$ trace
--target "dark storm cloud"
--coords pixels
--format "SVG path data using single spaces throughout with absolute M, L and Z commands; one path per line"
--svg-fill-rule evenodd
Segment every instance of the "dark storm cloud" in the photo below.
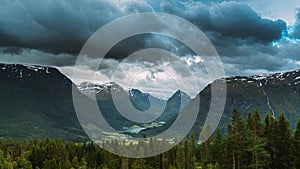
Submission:
M 282 31 L 286 29 L 286 23 L 280 20 L 270 20 L 266 19 L 261 16 L 249 6 L 241 2 L 222 2 L 217 0 L 213 2 L 207 3 L 209 1 L 187 1 L 183 3 L 177 3 L 180 1 L 162 1 L 159 5 L 159 1 L 151 0 L 152 7 L 144 1 L 133 0 L 127 1 L 93 0 L 67 0 L 63 1 L 55 0 L 36 1 L 32 0 L 25 1 L 19 0 L 5 0 L 1 3 L 0 10 L 0 46 L 4 46 L 1 50 L 1 62 L 8 62 L 29 63 L 58 66 L 70 66 L 74 65 L 76 57 L 85 41 L 97 30 L 107 23 L 119 17 L 138 12 L 148 12 L 153 10 L 170 13 L 185 18 L 200 28 L 210 39 L 221 57 L 228 75 L 239 74 L 245 74 L 253 72 L 257 70 L 272 71 L 288 69 L 292 69 L 296 67 L 296 62 L 300 61 L 298 44 L 292 44 L 280 40 Z M 188 55 L 192 53 L 189 49 L 179 42 L 173 39 L 164 37 L 157 35 L 139 35 L 123 40 L 110 50 L 107 56 L 111 58 L 121 59 L 138 50 L 146 48 L 160 48 L 168 50 L 181 56 Z M 300 15 L 298 11 L 298 21 L 295 27 L 294 37 L 300 37 Z M 272 41 L 279 41 L 285 45 L 280 48 L 272 45 Z M 108 59 L 107 64 L 117 64 L 117 60 Z M 172 25 L 179 27 L 182 25 Z M 152 4 L 156 4 L 155 8 Z
M 277 40 L 278 46 L 271 43 L 258 43 L 250 39 L 235 38 L 233 37 L 225 36 L 220 33 L 210 32 L 205 33 L 209 36 L 220 56 L 222 61 L 225 66 L 226 75 L 230 76 L 237 75 L 250 75 L 259 74 L 263 72 L 266 73 L 283 71 L 296 69 L 299 68 L 300 54 L 299 42 L 294 42 L 289 39 L 284 38 Z
M 248 5 L 242 3 L 236 2 L 225 2 L 219 3 L 205 4 L 201 2 L 193 2 L 185 4 L 184 10 L 180 7 L 173 3 L 165 0 L 162 4 L 162 10 L 177 15 L 181 16 L 187 19 L 198 26 L 198 27 L 207 31 L 214 31 L 220 33 L 225 36 L 230 36 L 240 38 L 252 38 L 259 41 L 265 42 L 269 42 L 281 38 L 281 32 L 286 29 L 286 24 L 283 20 L 278 20 L 274 21 L 263 18 Z
M 143 3 L 133 2 L 127 5 L 122 9 L 112 2 L 106 0 L 102 1 L 91 0 L 87 1 L 81 0 L 64 0 L 66 1 L 54 0 L 37 1 L 31 0 L 27 1 L 19 0 L 12 1 L 8 0 L 4 0 L 1 4 L 0 9 L 0 46 L 13 46 L 38 49 L 55 53 L 78 53 L 86 40 L 97 30 L 102 26 L 110 21 L 119 17 L 130 13 L 151 11 L 152 9 Z
M 69 0 L 63 1 L 54 0 L 38 1 L 27 1 L 17 0 L 15 1 L 5 0 L 1 3 L 0 10 L 0 46 L 13 46 L 38 49 L 54 53 L 68 53 L 77 54 L 86 40 L 97 30 L 102 26 L 112 20 L 125 15 L 138 12 L 152 11 L 152 7 L 142 1 L 129 1 L 123 6 L 113 1 L 104 0 L 100 1 L 93 0 L 87 1 L 79 0 L 73 1 Z M 279 38 L 282 30 L 286 28 L 284 21 L 273 21 L 261 18 L 253 9 L 246 5 L 240 3 L 232 2 L 209 5 L 194 2 L 186 3 L 183 10 L 167 1 L 165 1 L 160 4 L 163 11 L 184 17 L 203 29 L 222 33 L 225 36 L 229 36 L 245 38 L 253 38 L 262 41 L 270 41 Z M 165 42 L 159 42 L 157 46 L 163 45 Z
M 275 46 L 270 43 L 266 44 L 262 43 L 258 43 L 246 42 L 244 40 L 230 39 L 225 38 L 224 41 L 231 43 L 225 46 L 215 45 L 215 46 L 221 56 L 226 72 L 227 76 L 240 75 L 251 75 L 263 73 L 277 72 L 298 69 L 299 67 L 300 56 L 300 52 L 299 43 L 290 42 L 290 40 L 282 39 L 277 42 L 282 46 Z
M 249 6 L 245 4 L 237 2 L 207 3 L 197 2 L 184 4 L 184 6 L 179 6 L 173 3 L 165 1 L 162 5 L 162 9 L 167 12 L 181 16 L 187 19 L 199 27 L 209 38 L 217 50 L 224 64 L 226 75 L 230 76 L 235 75 L 251 75 L 264 72 L 268 73 L 273 72 L 291 70 L 299 68 L 300 52 L 299 43 L 292 42 L 288 39 L 282 38 L 282 32 L 287 30 L 285 21 L 280 20 L 272 21 L 262 17 Z M 280 47 L 273 45 L 273 42 L 277 42 Z
M 294 29 L 293 36 L 297 38 L 300 38 L 300 9 L 298 9 L 297 12 L 297 17 L 296 15 L 297 19 Z
M 170 37 L 165 36 L 156 34 L 143 34 L 139 35 L 133 36 L 132 37 L 125 39 L 118 43 L 112 48 L 110 50 L 105 57 L 109 58 L 122 59 L 139 50 L 141 50 L 149 48 L 157 48 L 169 51 L 179 56 L 185 56 L 183 55 L 193 54 L 193 53 L 190 48 L 189 48 L 185 45 L 179 41 Z
M 254 53 L 258 50 L 262 50 L 262 53 L 274 54 L 274 50 L 266 47 L 272 42 L 281 38 L 282 31 L 286 30 L 286 23 L 281 20 L 274 21 L 263 18 L 248 5 L 236 2 L 227 2 L 206 4 L 199 2 L 193 2 L 189 1 L 178 6 L 178 1 L 163 1 L 161 4 L 162 11 L 183 17 L 199 27 L 203 31 L 205 32 L 216 47 L 221 56 L 228 56 L 233 57 L 241 55 L 245 56 L 250 52 Z M 180 56 L 183 56 L 192 53 L 187 47 L 180 43 L 170 39 L 155 35 L 156 36 L 140 36 L 123 41 L 114 47 L 109 54 L 115 58 L 118 56 L 124 57 L 135 51 L 148 47 L 156 47 L 166 49 Z M 240 51 L 246 49 L 238 46 L 247 46 L 249 45 L 254 47 L 246 50 L 254 50 L 252 51 Z M 180 27 L 180 25 L 172 25 L 176 26 Z M 259 48 L 254 48 L 259 46 Z
M 271 43 L 258 43 L 258 42 L 251 39 L 234 38 L 234 37 L 225 36 L 220 33 L 210 32 L 205 33 L 207 34 L 217 50 L 221 56 L 231 57 L 233 58 L 242 56 L 253 55 L 257 54 L 258 52 L 265 53 L 271 55 L 275 55 L 277 51 L 278 53 L 278 48 L 274 47 Z

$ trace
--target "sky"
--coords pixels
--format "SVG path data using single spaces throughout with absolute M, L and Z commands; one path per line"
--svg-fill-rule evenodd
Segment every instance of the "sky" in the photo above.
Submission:
M 125 88 L 138 88 L 157 97 L 167 98 L 178 89 L 178 79 L 187 82 L 196 77 L 198 88 L 192 83 L 186 83 L 183 90 L 193 97 L 214 79 L 210 79 L 202 63 L 203 57 L 197 56 L 188 48 L 181 43 L 171 38 L 150 34 L 133 36 L 120 42 L 109 51 L 102 63 L 98 72 L 94 72 L 87 66 L 78 67 L 80 77 L 73 78 L 74 67 L 77 57 L 84 44 L 93 33 L 110 22 L 120 17 L 143 12 L 163 12 L 181 17 L 192 23 L 205 33 L 216 49 L 222 61 L 226 76 L 249 75 L 287 71 L 300 68 L 300 0 L 238 0 L 234 1 L 226 0 L 172 0 L 168 1 L 146 0 L 46 0 L 42 1 L 30 0 L 1 0 L 0 11 L 0 62 L 42 65 L 56 67 L 75 82 L 92 81 L 100 84 L 114 80 Z M 122 60 L 135 52 L 147 48 L 160 48 L 169 50 L 178 56 L 179 60 L 158 59 L 153 63 L 142 61 Z M 194 77 L 184 74 L 183 63 L 191 69 Z M 85 57 L 86 64 L 97 62 L 97 58 Z M 132 75 L 130 80 L 123 77 L 127 74 Z

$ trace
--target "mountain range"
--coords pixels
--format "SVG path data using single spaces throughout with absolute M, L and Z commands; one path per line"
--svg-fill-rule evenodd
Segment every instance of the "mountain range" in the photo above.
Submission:
M 181 91 L 177 91 L 167 100 L 157 98 L 148 93 L 143 92 L 137 89 L 126 90 L 114 82 L 103 84 L 96 84 L 88 82 L 84 82 L 77 86 L 69 79 L 55 68 L 29 65 L 7 64 L 0 64 L 0 138 L 10 139 L 43 138 L 59 138 L 65 140 L 81 142 L 88 139 L 77 118 L 72 99 L 72 87 L 77 96 L 84 100 L 84 104 L 89 105 L 91 97 L 95 97 L 103 115 L 113 128 L 125 134 L 132 133 L 131 128 L 141 128 L 135 131 L 133 136 L 142 137 L 159 133 L 170 127 L 176 119 L 178 113 L 183 109 L 188 109 L 190 103 L 196 99 L 191 99 L 188 95 Z M 248 113 L 258 109 L 262 114 L 269 113 L 277 117 L 282 113 L 289 119 L 293 127 L 295 127 L 296 122 L 300 115 L 300 70 L 296 70 L 290 72 L 271 74 L 269 75 L 265 74 L 253 76 L 241 76 L 219 79 L 214 82 L 220 81 L 226 81 L 227 87 L 227 99 L 224 112 L 218 127 L 225 131 L 231 115 L 232 109 L 236 107 L 241 112 L 243 117 L 246 117 Z M 122 100 L 127 97 L 134 108 L 142 112 L 148 112 L 149 116 L 158 117 L 155 121 L 144 124 L 131 121 L 121 115 L 114 103 L 114 96 Z M 197 135 L 203 125 L 209 109 L 211 96 L 211 83 L 195 97 L 199 97 L 201 101 L 197 119 L 192 129 Z M 97 127 L 101 127 L 100 123 Z
M 126 91 L 120 86 L 113 82 L 100 85 L 99 84 L 83 83 L 77 86 L 56 68 L 31 65 L 7 64 L 0 64 L 0 134 L 0 138 L 11 139 L 44 138 L 60 139 L 74 141 L 80 141 L 89 140 L 80 124 L 75 111 L 72 96 L 72 87 L 78 98 L 79 96 L 88 112 L 94 108 L 90 108 L 91 98 L 92 93 L 96 95 L 98 104 L 106 120 L 111 122 L 111 126 L 120 131 L 125 130 L 135 125 L 141 126 L 141 124 L 128 120 L 118 113 L 112 99 L 111 91 L 117 92 L 118 97 L 126 97 L 130 96 L 130 100 L 134 107 L 142 111 L 148 110 L 150 104 L 150 100 L 153 107 L 153 114 L 158 113 L 154 111 L 160 107 L 165 108 L 162 113 L 156 121 L 155 125 L 164 124 L 159 121 L 167 121 L 178 113 L 191 99 L 188 95 L 180 91 L 176 92 L 169 100 L 164 100 L 156 98 L 146 93 L 141 92 L 137 89 L 133 89 Z M 101 124 L 93 120 L 93 124 L 101 128 Z M 181 95 L 184 96 L 182 100 L 183 104 L 180 104 L 181 100 Z M 96 113 L 91 113 L 96 117 Z M 153 125 L 152 123 L 147 125 Z
M 145 93 L 137 89 L 133 89 L 125 90 L 119 85 L 117 83 L 111 82 L 103 84 L 97 84 L 89 82 L 84 82 L 80 84 L 79 83 L 78 88 L 81 92 L 90 97 L 95 97 L 100 108 L 101 112 L 105 118 L 113 128 L 120 131 L 125 130 L 133 126 L 145 127 L 153 125 L 158 125 L 166 122 L 170 120 L 171 118 L 176 117 L 179 112 L 190 102 L 191 98 L 185 93 L 179 90 L 176 92 L 167 100 L 160 99 L 155 97 L 148 93 Z M 138 110 L 137 114 L 138 113 L 144 113 L 148 110 L 147 114 L 149 118 L 155 118 L 156 120 L 145 124 L 139 123 L 129 120 L 121 114 L 119 113 L 119 109 L 115 106 L 117 102 L 117 105 L 124 104 L 122 109 L 131 113 L 129 109 L 127 109 L 129 104 L 133 106 L 132 108 Z M 118 98 L 119 102 L 112 97 L 112 93 L 117 95 L 113 96 Z M 128 97 L 130 102 L 126 103 L 125 101 Z
M 252 76 L 239 76 L 226 78 L 217 80 L 205 88 L 196 96 L 200 98 L 200 107 L 196 121 L 192 129 L 197 137 L 199 136 L 200 130 L 204 123 L 208 113 L 211 99 L 211 87 L 213 83 L 218 83 L 218 81 L 225 81 L 227 86 L 227 95 L 225 108 L 218 127 L 223 133 L 226 132 L 227 125 L 231 119 L 232 110 L 236 108 L 240 111 L 243 118 L 246 118 L 249 112 L 253 112 L 257 109 L 261 114 L 262 121 L 267 112 L 277 118 L 283 113 L 291 123 L 292 128 L 295 128 L 297 121 L 300 117 L 300 70 L 297 70 L 288 72 L 271 74 L 264 74 Z M 143 137 L 157 134 L 162 132 L 169 128 L 177 118 L 173 118 L 167 122 L 164 126 L 153 129 L 146 129 L 135 135 L 138 137 Z M 185 107 L 188 108 L 189 104 Z

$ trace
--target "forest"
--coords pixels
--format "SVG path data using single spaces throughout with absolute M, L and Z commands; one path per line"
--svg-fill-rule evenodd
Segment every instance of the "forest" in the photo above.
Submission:
M 170 150 L 164 153 L 154 157 L 136 159 L 121 157 L 108 152 L 93 142 L 83 143 L 76 143 L 50 139 L 40 140 L 0 140 L 0 169 L 72 169 L 156 169 L 228 169 L 300 169 L 300 119 L 298 122 L 296 129 L 292 130 L 289 122 L 282 113 L 278 119 L 268 114 L 262 119 L 258 110 L 248 114 L 247 119 L 242 119 L 239 111 L 234 108 L 231 118 L 231 123 L 227 128 L 227 134 L 223 134 L 218 131 L 210 138 L 205 142 L 201 144 L 197 144 L 194 133 L 190 133 L 188 137 L 179 144 Z

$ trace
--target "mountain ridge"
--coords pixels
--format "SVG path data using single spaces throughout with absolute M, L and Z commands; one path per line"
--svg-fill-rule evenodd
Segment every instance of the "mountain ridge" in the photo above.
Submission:
M 15 64 L 0 64 L 0 90 L 2 99 L 0 99 L 0 137 L 21 139 L 28 138 L 60 138 L 73 141 L 79 141 L 86 140 L 87 137 L 78 121 L 73 105 L 72 98 L 72 88 L 75 88 L 75 93 L 83 99 L 89 106 L 89 99 L 78 90 L 74 83 L 64 75 L 57 68 L 38 66 L 31 66 Z M 203 126 L 209 108 L 211 96 L 211 85 L 219 81 L 226 81 L 227 85 L 227 99 L 224 112 L 219 127 L 224 130 L 229 122 L 232 109 L 236 107 L 242 113 L 242 117 L 246 117 L 249 112 L 257 109 L 264 114 L 268 112 L 277 117 L 283 112 L 291 122 L 293 129 L 296 123 L 295 119 L 298 119 L 300 115 L 300 69 L 293 71 L 265 75 L 265 74 L 250 76 L 238 76 L 218 79 L 204 88 L 197 96 L 201 98 L 200 107 L 196 121 L 192 130 L 197 134 L 201 132 L 199 126 Z M 173 103 L 165 103 L 171 107 L 164 116 L 167 118 L 165 125 L 155 125 L 150 128 L 145 130 L 141 130 L 140 135 L 149 135 L 159 133 L 171 125 L 176 118 L 176 115 L 181 108 L 178 97 Z M 114 83 L 110 83 L 111 87 L 107 87 L 107 91 L 112 89 L 118 92 L 124 90 L 126 96 L 130 95 L 131 92 L 138 96 L 132 100 L 147 100 L 150 95 L 142 92 L 137 89 L 132 89 L 129 93 L 120 87 L 116 87 Z M 112 117 L 112 112 L 108 111 L 103 114 L 114 123 L 117 123 L 115 127 L 120 131 L 127 129 L 135 123 L 123 121 L 118 121 Z M 97 104 L 104 106 L 104 110 L 111 110 L 111 95 L 99 92 L 96 96 L 101 102 Z M 147 102 L 140 110 L 147 109 Z M 180 96 L 177 91 L 173 96 Z M 167 116 L 169 112 L 172 116 Z M 96 125 L 101 127 L 101 123 Z M 167 101 L 171 102 L 172 98 Z M 127 126 L 127 128 L 122 127 Z
M 83 131 L 74 112 L 72 101 L 72 82 L 55 68 L 38 66 L 27 66 L 16 64 L 0 64 L 0 91 L 1 95 L 0 104 L 0 138 L 7 138 L 19 139 L 30 138 L 59 138 L 65 140 L 78 141 L 89 140 Z
M 240 111 L 243 118 L 246 118 L 249 112 L 254 112 L 257 108 L 261 113 L 263 118 L 268 113 L 272 114 L 275 118 L 278 118 L 282 112 L 290 121 L 292 128 L 295 128 L 297 120 L 300 116 L 300 70 L 298 70 L 279 73 L 248 76 L 237 76 L 218 79 L 205 87 L 197 96 L 200 97 L 200 107 L 196 121 L 192 129 L 198 138 L 199 136 L 200 130 L 204 124 L 206 118 L 210 107 L 209 108 L 211 97 L 211 85 L 220 81 L 226 82 L 227 90 L 227 94 L 225 108 L 220 122 L 218 127 L 222 132 L 226 132 L 227 124 L 229 124 L 233 108 L 236 108 Z M 177 118 L 173 118 L 163 126 L 151 130 L 149 129 L 142 130 L 139 134 L 135 135 L 138 137 L 152 136 L 164 131 L 170 127 Z M 189 105 L 185 106 L 189 108 Z

